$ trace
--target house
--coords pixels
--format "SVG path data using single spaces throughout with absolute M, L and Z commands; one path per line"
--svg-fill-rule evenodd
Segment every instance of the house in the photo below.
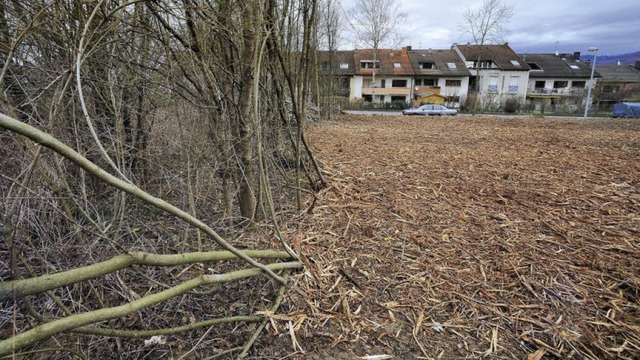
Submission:
M 350 101 L 362 99 L 366 102 L 379 103 L 399 101 L 410 102 L 413 96 L 413 82 L 414 72 L 405 47 L 403 50 L 380 49 L 376 51 L 372 49 L 354 50 L 353 55 L 355 70 L 355 75 L 351 78 L 350 89 Z
M 591 67 L 589 62 L 580 61 L 580 51 L 572 54 L 551 53 L 535 54 L 522 54 L 522 58 L 531 69 L 529 73 L 529 80 L 527 88 L 527 102 L 533 109 L 542 110 L 549 108 L 554 110 L 559 107 L 566 111 L 575 111 L 584 106 L 591 73 Z M 600 75 L 594 74 L 594 81 Z
M 319 78 L 323 86 L 321 90 L 327 91 L 330 96 L 348 97 L 350 92 L 350 86 L 351 78 L 356 74 L 355 69 L 353 51 L 318 51 L 318 72 Z
M 637 60 L 634 66 L 630 65 L 596 65 L 596 72 L 600 74 L 601 78 L 595 86 L 595 98 L 598 103 L 604 105 L 611 105 L 617 102 L 640 102 L 640 60 Z
M 466 99 L 469 86 L 469 77 L 471 74 L 460 57 L 455 51 L 450 49 L 424 50 L 414 50 L 409 46 L 403 48 L 406 52 L 410 60 L 415 74 L 414 85 L 414 99 L 419 103 L 426 103 L 443 104 L 450 107 L 459 107 Z
M 485 107 L 500 107 L 508 99 L 515 99 L 522 104 L 525 100 L 530 68 L 506 43 L 501 45 L 464 45 L 454 44 L 452 48 L 464 62 L 471 73 L 469 80 L 469 94 L 476 96 Z

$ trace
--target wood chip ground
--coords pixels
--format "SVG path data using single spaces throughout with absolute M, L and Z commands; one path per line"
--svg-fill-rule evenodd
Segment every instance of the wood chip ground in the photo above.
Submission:
M 281 312 L 290 315 L 274 317 L 255 349 L 265 357 L 361 359 L 640 359 L 640 120 L 467 117 L 439 118 L 346 115 L 335 121 L 312 125 L 308 134 L 329 184 L 315 199 L 308 198 L 309 213 L 291 219 L 283 228 L 285 237 L 306 263 L 306 272 L 296 275 Z

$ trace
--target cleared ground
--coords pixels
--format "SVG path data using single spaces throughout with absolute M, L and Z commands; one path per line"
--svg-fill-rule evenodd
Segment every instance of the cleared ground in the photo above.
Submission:
M 389 355 L 369 359 L 410 359 L 414 358 L 569 359 L 640 358 L 640 122 L 636 120 L 500 119 L 488 117 L 444 118 L 349 116 L 311 126 L 308 137 L 323 165 L 329 186 L 321 191 L 314 202 L 308 201 L 310 215 L 292 219 L 282 231 L 306 263 L 307 271 L 294 277 L 295 287 L 289 291 L 281 312 L 291 316 L 275 316 L 256 348 L 266 357 L 279 356 L 350 359 L 376 355 Z

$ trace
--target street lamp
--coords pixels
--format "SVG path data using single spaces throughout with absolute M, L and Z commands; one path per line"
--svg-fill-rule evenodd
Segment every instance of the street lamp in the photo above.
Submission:
M 593 81 L 596 64 L 597 54 L 598 48 L 596 47 L 590 47 L 586 50 L 593 53 L 594 51 L 594 55 L 592 69 L 591 74 L 588 91 L 587 100 L 585 106 L 584 118 L 587 118 L 589 108 L 591 100 L 591 94 L 593 86 Z

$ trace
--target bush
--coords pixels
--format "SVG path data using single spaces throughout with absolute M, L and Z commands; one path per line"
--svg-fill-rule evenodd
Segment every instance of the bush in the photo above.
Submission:
M 504 112 L 512 114 L 516 113 L 520 106 L 519 101 L 514 98 L 510 98 L 505 101 L 504 108 Z
M 394 102 L 374 103 L 364 102 L 363 107 L 365 109 L 386 109 L 401 110 L 410 107 L 410 104 L 406 102 L 402 101 L 392 101 Z

